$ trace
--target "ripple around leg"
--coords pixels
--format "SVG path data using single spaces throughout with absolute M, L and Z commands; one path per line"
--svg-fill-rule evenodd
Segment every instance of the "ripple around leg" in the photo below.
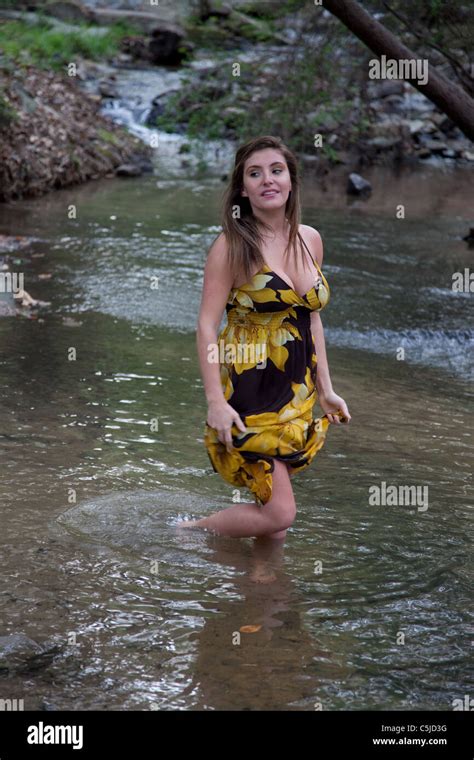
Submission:
M 212 499 L 207 496 L 176 489 L 162 489 L 154 491 L 113 492 L 84 503 L 79 503 L 58 517 L 55 523 L 78 536 L 83 536 L 85 541 L 107 546 L 127 549 L 137 553 L 147 552 L 156 547 L 161 552 L 167 548 L 176 548 L 176 538 L 183 534 L 176 529 L 183 520 L 190 522 L 201 519 L 195 515 L 203 516 L 223 507 L 212 503 Z
M 190 517 L 185 516 L 185 517 L 179 519 L 179 521 L 173 521 L 172 525 L 177 529 L 183 529 L 196 528 L 200 527 L 199 525 L 200 519 L 193 519 Z

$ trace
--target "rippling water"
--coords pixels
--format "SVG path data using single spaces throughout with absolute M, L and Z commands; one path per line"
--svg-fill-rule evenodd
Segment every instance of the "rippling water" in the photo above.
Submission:
M 323 316 L 334 388 L 349 402 L 351 426 L 330 429 L 326 445 L 310 468 L 293 481 L 299 513 L 285 544 L 219 538 L 200 531 L 177 531 L 178 516 L 207 514 L 214 508 L 232 503 L 233 490 L 213 473 L 202 442 L 206 409 L 196 354 L 194 333 L 206 249 L 216 234 L 221 187 L 213 180 L 170 180 L 148 177 L 129 181 L 104 181 L 0 209 L 1 232 L 39 237 L 23 261 L 26 290 L 51 304 L 37 319 L 0 319 L 2 354 L 0 358 L 2 477 L 2 634 L 24 633 L 39 643 L 55 641 L 60 651 L 44 668 L 0 677 L 0 697 L 25 698 L 25 709 L 318 709 L 451 709 L 452 700 L 470 693 L 469 647 L 473 629 L 469 608 L 472 584 L 472 296 L 451 292 L 451 274 L 469 265 L 471 254 L 459 237 L 467 224 L 448 209 L 426 224 L 426 214 L 402 222 L 380 208 L 308 205 L 303 220 L 321 230 L 325 246 L 325 269 L 333 297 Z M 428 504 L 372 506 L 368 490 L 381 484 L 427 488 Z M 68 204 L 77 205 L 77 219 L 67 219 Z

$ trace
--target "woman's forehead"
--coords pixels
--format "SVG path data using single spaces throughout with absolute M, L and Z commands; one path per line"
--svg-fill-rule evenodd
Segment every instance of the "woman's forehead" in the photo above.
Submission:
M 245 168 L 252 166 L 261 166 L 270 165 L 274 163 L 280 163 L 284 165 L 286 164 L 285 160 L 281 153 L 273 149 L 261 149 L 263 150 L 256 151 L 247 158 L 245 162 Z

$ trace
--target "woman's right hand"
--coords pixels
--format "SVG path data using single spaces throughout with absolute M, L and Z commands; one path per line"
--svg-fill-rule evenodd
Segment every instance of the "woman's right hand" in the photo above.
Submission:
M 232 440 L 231 430 L 233 422 L 242 432 L 246 432 L 246 428 L 239 415 L 230 405 L 227 401 L 223 400 L 213 402 L 209 402 L 208 407 L 207 424 L 216 430 L 218 438 L 226 447 L 228 453 L 231 453 L 233 445 Z

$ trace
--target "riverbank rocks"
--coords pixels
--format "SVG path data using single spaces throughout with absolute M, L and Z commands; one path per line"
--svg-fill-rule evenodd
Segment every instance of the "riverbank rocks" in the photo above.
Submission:
M 108 25 L 124 21 L 144 31 L 148 30 L 150 21 L 180 22 L 187 17 L 191 9 L 189 0 L 173 0 L 173 2 L 164 2 L 157 0 L 149 0 L 145 3 L 138 0 L 16 0 L 15 6 L 18 10 L 29 11 L 35 10 L 60 19 L 67 23 L 76 24 L 91 22 Z
M 136 59 L 146 60 L 155 65 L 177 65 L 192 52 L 194 45 L 185 39 L 185 31 L 177 25 L 165 24 L 155 25 L 148 37 L 137 35 L 129 35 L 123 38 L 121 45 L 122 51 Z
M 351 195 L 355 195 L 363 197 L 367 197 L 371 194 L 372 190 L 371 184 L 357 173 L 351 173 L 348 178 L 347 189 L 347 193 Z
M 49 3 L 42 8 L 47 14 L 67 23 L 74 24 L 90 23 L 94 21 L 94 13 L 84 5 L 76 0 L 59 0 Z
M 205 22 L 212 16 L 221 17 L 226 17 L 230 15 L 232 11 L 232 7 L 227 3 L 214 0 L 201 0 L 200 5 L 200 10 L 199 15 L 200 21 Z
M 60 653 L 61 649 L 55 642 L 51 641 L 41 645 L 34 641 L 23 633 L 0 636 L 0 673 L 5 674 L 13 672 L 27 673 L 48 666 L 51 662 L 54 656 Z
M 470 247 L 474 246 L 474 227 L 470 227 L 469 233 L 465 236 L 462 239 L 468 243 Z
M 153 166 L 152 161 L 142 160 L 135 163 L 122 164 L 115 169 L 115 173 L 117 176 L 128 177 L 135 177 L 140 176 L 145 173 L 153 173 Z

